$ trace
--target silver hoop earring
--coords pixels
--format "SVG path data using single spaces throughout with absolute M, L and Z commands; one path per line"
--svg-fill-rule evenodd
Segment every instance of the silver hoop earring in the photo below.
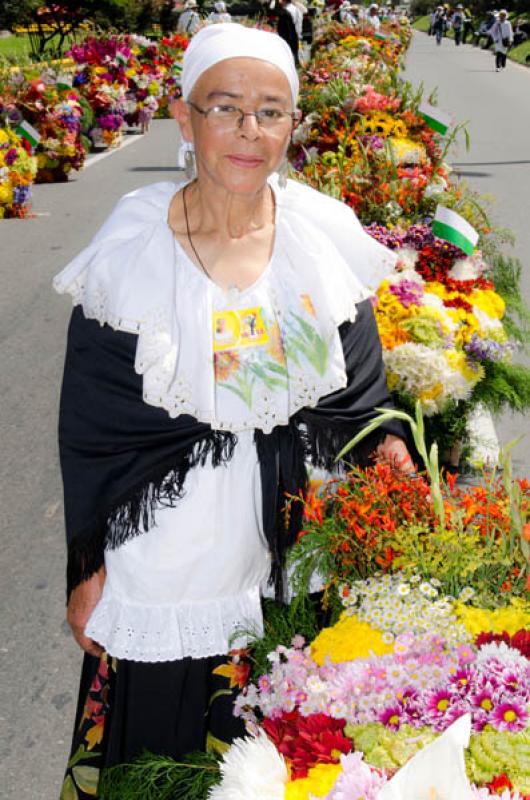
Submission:
M 287 185 L 287 181 L 289 170 L 289 163 L 287 157 L 284 158 L 278 170 L 278 184 L 281 189 L 285 189 Z

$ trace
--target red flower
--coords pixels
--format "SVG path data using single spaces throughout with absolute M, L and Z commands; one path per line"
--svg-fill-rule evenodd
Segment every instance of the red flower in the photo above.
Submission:
M 290 712 L 283 712 L 281 718 L 277 719 L 266 718 L 262 724 L 267 734 L 290 765 L 293 779 L 306 777 L 309 769 L 318 763 L 339 763 L 340 755 L 349 753 L 352 748 L 352 742 L 344 736 L 344 727 L 347 722 L 343 719 L 335 719 L 323 713 L 310 715 L 306 717 L 302 716 L 298 710 Z
M 482 632 L 476 637 L 475 641 L 475 645 L 480 648 L 484 645 L 492 643 L 500 643 L 504 642 L 505 644 L 509 645 L 510 641 L 510 636 L 505 630 L 501 634 L 497 634 L 492 632 Z
M 511 647 L 520 651 L 523 656 L 530 659 L 530 629 L 520 629 L 511 637 L 510 644 Z
M 495 776 L 491 782 L 485 785 L 491 792 L 499 794 L 499 795 L 503 793 L 506 788 L 510 790 L 513 788 L 513 784 L 505 773 Z

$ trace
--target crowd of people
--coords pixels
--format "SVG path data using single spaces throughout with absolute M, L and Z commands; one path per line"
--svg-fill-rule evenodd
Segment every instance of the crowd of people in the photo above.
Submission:
M 277 29 L 277 33 L 287 42 L 293 54 L 296 64 L 300 64 L 300 55 L 305 45 L 310 45 L 313 38 L 313 23 L 318 10 L 316 6 L 307 4 L 302 0 L 270 0 L 265 7 L 267 16 Z M 398 14 L 391 5 L 380 6 L 376 3 L 366 6 L 350 2 L 350 0 L 329 0 L 325 8 L 332 13 L 336 20 L 348 25 L 366 24 L 378 31 L 383 21 L 397 19 Z M 220 0 L 214 3 L 214 10 L 208 14 L 201 13 L 197 0 L 186 0 L 179 16 L 177 28 L 179 32 L 194 35 L 204 23 L 231 22 L 232 18 L 224 1 Z
M 452 9 L 447 5 L 438 5 L 431 15 L 430 20 L 429 34 L 435 37 L 437 45 L 441 45 L 443 39 L 450 29 L 453 33 L 454 41 L 456 46 L 467 43 L 469 36 L 469 43 L 479 47 L 484 39 L 483 47 L 487 49 L 492 45 L 495 55 L 495 70 L 498 72 L 506 68 L 507 55 L 508 51 L 514 44 L 516 33 L 521 33 L 516 26 L 515 32 L 506 10 L 493 11 L 477 26 L 468 8 L 459 3 Z

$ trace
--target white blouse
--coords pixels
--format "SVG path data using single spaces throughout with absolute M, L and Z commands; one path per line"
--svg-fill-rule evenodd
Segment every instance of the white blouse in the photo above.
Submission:
M 191 470 L 185 481 L 185 494 L 175 508 L 159 508 L 151 530 L 104 554 L 107 573 L 103 594 L 86 627 L 86 634 L 103 645 L 113 657 L 152 662 L 221 654 L 246 644 L 245 631 L 262 632 L 260 594 L 270 570 L 268 549 L 262 533 L 259 466 L 253 438 L 256 427 L 268 432 L 302 408 L 346 384 L 345 366 L 338 327 L 344 320 L 355 320 L 355 304 L 367 297 L 395 262 L 395 256 L 365 234 L 352 212 L 342 204 L 291 181 L 286 191 L 272 184 L 276 200 L 276 234 L 271 261 L 256 282 L 243 292 L 221 290 L 191 262 L 167 225 L 167 210 L 178 185 L 158 184 L 127 195 L 93 241 L 55 280 L 55 287 L 83 305 L 85 315 L 138 335 L 135 370 L 143 376 L 143 401 L 164 408 L 171 417 L 187 412 L 216 429 L 237 433 L 237 443 L 232 460 L 216 469 L 207 464 Z

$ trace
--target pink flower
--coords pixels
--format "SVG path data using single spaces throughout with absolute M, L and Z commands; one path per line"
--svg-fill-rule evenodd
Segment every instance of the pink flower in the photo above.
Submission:
M 442 689 L 432 691 L 428 701 L 427 708 L 428 712 L 435 717 L 444 716 L 450 707 L 453 701 L 453 696 L 448 690 Z
M 258 681 L 258 685 L 260 692 L 265 693 L 265 694 L 269 692 L 271 688 L 271 681 L 269 675 L 265 674 L 259 677 Z
M 524 729 L 529 716 L 522 702 L 505 702 L 497 706 L 494 711 L 492 717 L 492 723 L 497 730 L 502 731 L 516 731 Z
M 460 664 L 466 664 L 475 661 L 476 655 L 470 646 L 466 644 L 462 644 L 464 645 L 459 646 L 457 650 L 458 659 Z
M 381 723 L 392 730 L 399 730 L 402 719 L 403 708 L 399 705 L 395 705 L 384 709 L 380 714 L 378 718 Z

